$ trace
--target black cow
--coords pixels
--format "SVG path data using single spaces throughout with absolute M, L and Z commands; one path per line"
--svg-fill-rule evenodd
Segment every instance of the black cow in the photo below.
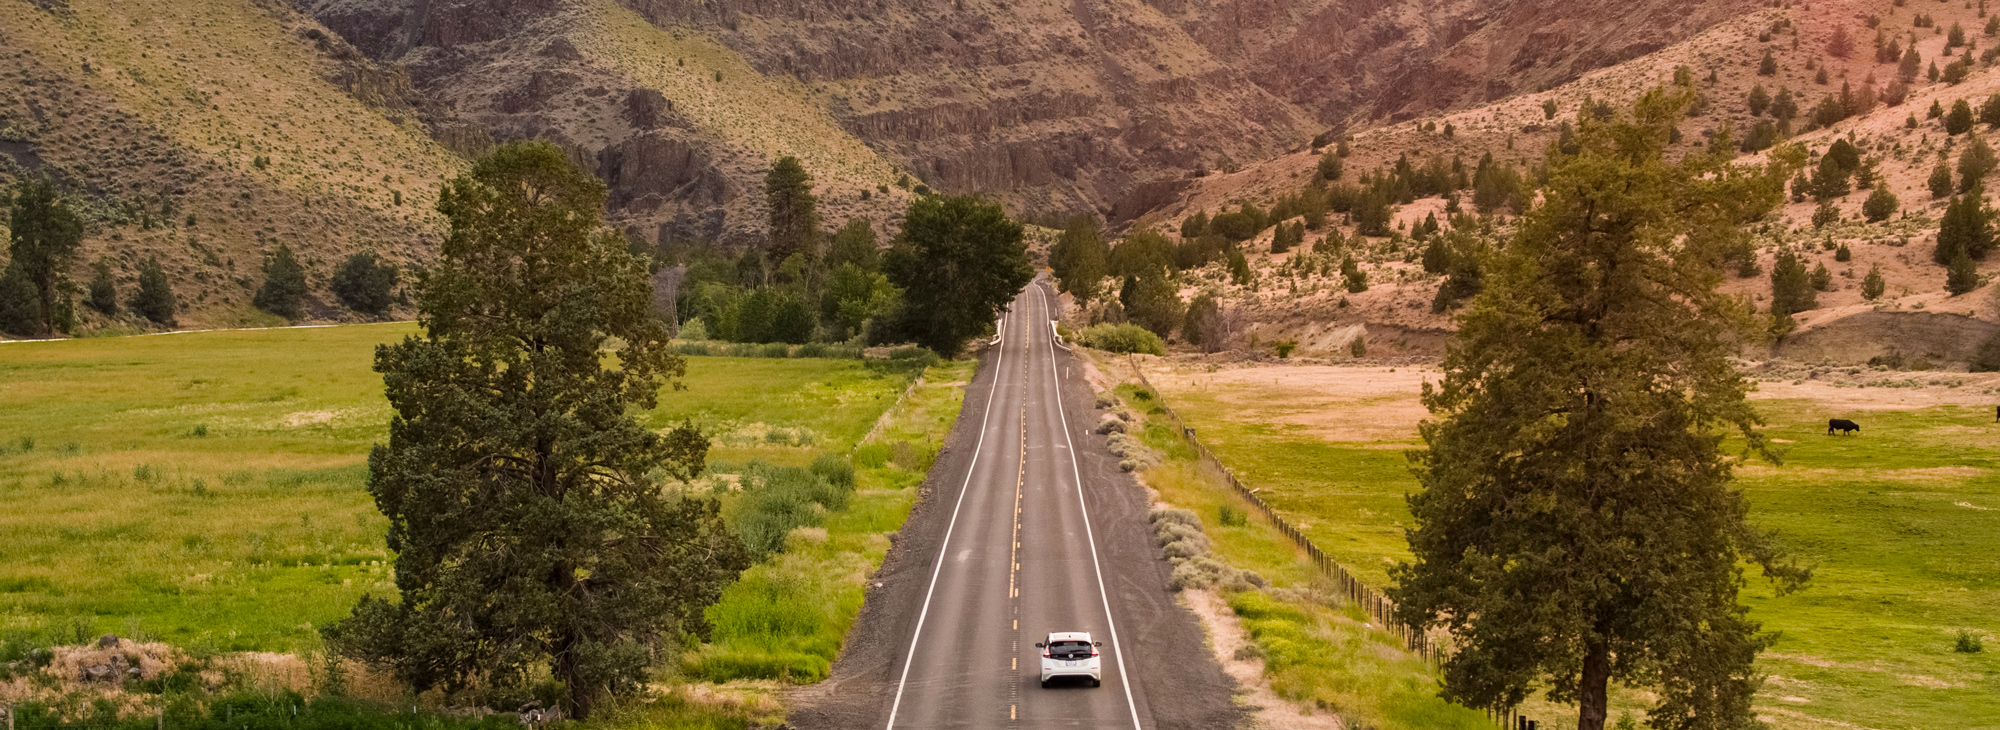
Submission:
M 1830 419 L 1827 434 L 1833 436 L 1837 430 L 1843 434 L 1857 433 L 1862 429 L 1859 425 L 1851 420 L 1843 419 Z

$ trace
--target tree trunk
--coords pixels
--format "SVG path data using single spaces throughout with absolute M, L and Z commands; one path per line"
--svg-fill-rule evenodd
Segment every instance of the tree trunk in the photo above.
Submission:
M 569 719 L 581 721 L 588 718 L 594 706 L 594 692 L 582 678 L 576 654 L 577 639 L 572 631 L 565 631 L 557 645 L 554 660 L 554 672 L 563 681 L 567 696 L 565 711 Z
M 1609 648 L 1601 642 L 1594 642 L 1589 647 L 1583 664 L 1579 693 L 1580 716 L 1577 730 L 1601 730 L 1605 727 L 1608 713 L 1607 698 L 1610 669 Z

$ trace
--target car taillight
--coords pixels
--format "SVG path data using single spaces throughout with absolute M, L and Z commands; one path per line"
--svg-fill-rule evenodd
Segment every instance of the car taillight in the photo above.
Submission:
M 1093 648 L 1090 656 L 1094 658 L 1099 656 L 1099 652 Z
M 1047 649 L 1040 655 L 1044 658 L 1051 658 L 1051 654 Z

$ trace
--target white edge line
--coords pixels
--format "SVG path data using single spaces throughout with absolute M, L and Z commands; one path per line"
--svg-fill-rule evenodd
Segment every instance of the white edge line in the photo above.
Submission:
M 982 419 L 979 437 L 950 520 L 947 529 L 911 642 L 905 665 L 898 682 L 897 689 L 886 727 L 892 730 L 894 726 L 921 634 L 936 585 L 949 553 L 950 540 L 983 447 L 984 438 L 991 414 L 991 407 L 999 386 L 1005 359 L 1005 351 L 1003 347 L 994 369 L 994 375 Z M 1002 328 L 995 340 L 996 344 L 1004 339 L 1004 318 Z
M 1102 603 L 1104 607 L 1114 655 L 1118 668 L 1120 685 L 1127 701 L 1134 729 L 1143 730 L 1131 691 L 1131 681 L 1123 660 L 1123 653 L 1119 646 L 1117 633 L 1102 575 L 1084 496 L 1078 463 L 1072 439 L 1067 428 L 1067 418 L 1062 399 L 1060 378 L 1055 363 L 1053 344 L 1050 340 L 1051 372 L 1058 408 L 1058 415 L 1064 421 L 1061 430 L 1064 435 L 1079 500 L 1079 508 L 1082 515 Z M 1047 295 L 1039 284 L 1037 291 L 1047 309 Z

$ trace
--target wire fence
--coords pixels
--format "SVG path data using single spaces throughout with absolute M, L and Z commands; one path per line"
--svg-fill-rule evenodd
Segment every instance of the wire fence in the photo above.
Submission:
M 1197 455 L 1200 462 L 1215 471 L 1240 498 L 1257 508 L 1272 526 L 1301 549 L 1321 572 L 1333 579 L 1347 599 L 1357 605 L 1403 642 L 1406 649 L 1436 666 L 1442 662 L 1440 647 L 1422 630 L 1398 620 L 1394 615 L 1395 603 L 1379 590 L 1361 581 L 1319 547 L 1302 531 L 1295 527 L 1257 494 L 1257 490 L 1249 487 L 1207 446 L 1166 401 L 1160 389 L 1151 384 L 1134 358 L 1128 354 L 1128 364 L 1140 382 L 1153 396 L 1177 432 Z M 1507 730 L 1538 730 L 1538 723 L 1523 716 L 1515 709 L 1481 708 L 1495 724 Z

